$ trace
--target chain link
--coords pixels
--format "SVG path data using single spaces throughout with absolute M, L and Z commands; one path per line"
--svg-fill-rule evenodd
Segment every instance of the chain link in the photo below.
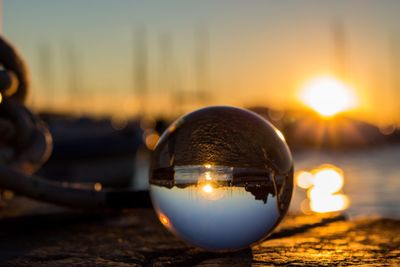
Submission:
M 23 61 L 14 47 L 2 37 L 0 35 L 0 67 L 1 65 L 0 74 L 0 105 L 2 105 L 10 99 L 16 99 L 18 102 L 23 103 L 26 97 L 28 86 L 27 71 Z M 17 134 L 16 128 L 12 121 L 8 116 L 4 116 L 4 114 L 0 114 L 0 163 L 9 161 L 15 154 L 10 146 Z
M 48 158 L 50 154 L 52 141 L 51 136 L 46 126 L 39 118 L 35 116 L 24 106 L 29 84 L 27 69 L 21 57 L 14 47 L 0 36 L 0 95 L 2 98 L 0 100 L 0 164 L 10 165 L 27 173 L 32 173 L 40 167 Z

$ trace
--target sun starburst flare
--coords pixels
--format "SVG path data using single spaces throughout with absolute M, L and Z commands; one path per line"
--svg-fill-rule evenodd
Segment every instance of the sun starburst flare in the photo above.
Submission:
M 354 93 L 354 89 L 348 85 L 328 76 L 324 77 L 320 77 L 312 80 L 304 86 L 300 94 L 300 98 L 303 102 L 303 103 L 317 112 L 322 116 L 328 118 L 333 116 L 339 113 L 350 109 L 356 106 L 356 98 Z

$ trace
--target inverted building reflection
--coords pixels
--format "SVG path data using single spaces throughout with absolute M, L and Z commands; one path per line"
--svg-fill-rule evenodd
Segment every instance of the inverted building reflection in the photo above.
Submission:
M 150 179 L 150 185 L 164 187 L 170 189 L 174 187 L 183 189 L 188 188 L 199 191 L 200 195 L 209 200 L 216 200 L 227 194 L 239 194 L 245 192 L 250 193 L 256 201 L 261 201 L 266 205 L 269 196 L 274 197 L 278 194 L 278 204 L 280 211 L 288 206 L 290 199 L 283 197 L 284 190 L 292 187 L 292 183 L 289 183 L 287 177 L 276 175 L 275 171 L 271 169 L 266 169 L 262 170 L 251 168 L 244 168 L 221 166 L 214 166 L 210 164 L 200 165 L 176 166 L 173 168 L 164 168 L 153 171 L 155 179 Z
M 153 172 L 153 176 L 150 180 L 150 190 L 155 208 L 161 223 L 177 235 L 190 243 L 213 250 L 228 249 L 235 247 L 245 247 L 262 237 L 266 237 L 269 232 L 278 224 L 286 210 L 289 200 L 282 197 L 283 190 L 288 187 L 292 188 L 292 180 L 279 177 L 271 170 L 261 170 L 246 168 L 238 168 L 206 164 L 200 165 L 176 166 L 170 169 L 158 169 Z M 286 184 L 285 180 L 290 180 L 290 183 Z

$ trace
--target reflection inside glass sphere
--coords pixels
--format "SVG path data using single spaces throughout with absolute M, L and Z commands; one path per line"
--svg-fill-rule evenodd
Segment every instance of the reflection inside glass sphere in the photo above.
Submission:
M 193 112 L 176 121 L 162 136 L 155 149 L 152 161 L 150 180 L 150 190 L 155 209 L 162 224 L 182 239 L 194 245 L 211 250 L 234 250 L 246 247 L 267 237 L 286 213 L 291 198 L 293 185 L 293 166 L 290 152 L 284 140 L 274 127 L 256 114 L 242 109 L 227 107 L 211 107 Z

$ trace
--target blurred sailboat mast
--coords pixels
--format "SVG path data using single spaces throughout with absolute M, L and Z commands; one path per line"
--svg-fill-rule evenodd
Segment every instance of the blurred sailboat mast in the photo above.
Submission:
M 3 2 L 4 1 L 0 0 L 0 34 L 4 33 L 3 32 Z
M 394 114 L 394 121 L 398 123 L 398 127 L 400 127 L 400 113 L 397 111 L 400 110 L 400 106 L 397 99 L 396 94 L 400 89 L 400 77 L 399 73 L 400 63 L 400 34 L 394 34 L 392 38 L 390 38 L 390 46 L 389 50 L 390 54 L 389 56 L 390 62 L 389 68 L 391 69 L 391 80 L 392 78 L 391 87 L 390 98 L 392 102 L 391 109 L 391 114 Z
M 168 114 L 171 118 L 175 117 L 182 112 L 183 100 L 183 93 L 180 88 L 178 82 L 177 68 L 176 63 L 174 59 L 174 54 L 173 39 L 169 33 L 165 33 L 160 35 L 159 40 L 160 61 L 159 76 L 159 89 L 163 91 L 163 93 L 167 93 L 169 100 L 169 105 L 170 114 Z
M 80 109 L 81 105 L 80 101 L 85 101 L 81 99 L 83 93 L 78 91 L 82 90 L 81 81 L 80 79 L 81 75 L 81 63 L 77 56 L 75 47 L 72 43 L 68 43 L 66 47 L 65 53 L 67 61 L 66 68 L 67 66 L 68 79 L 68 83 L 69 101 L 68 106 L 74 113 L 78 113 L 80 115 L 81 110 Z
M 210 90 L 209 85 L 210 87 L 209 80 L 210 80 L 209 73 L 209 38 L 207 28 L 203 26 L 199 26 L 196 30 L 195 35 L 195 70 L 196 80 L 195 84 L 196 88 L 196 96 L 200 105 L 207 105 L 210 99 Z
M 54 81 L 52 72 L 53 68 L 51 58 L 51 52 L 49 44 L 43 44 L 38 47 L 39 66 L 39 70 L 41 75 L 41 81 L 43 81 L 42 87 L 44 85 L 43 91 L 45 92 L 47 103 L 45 104 L 47 111 L 53 112 L 55 107 L 54 103 L 55 99 L 54 94 Z
M 344 26 L 342 20 L 335 20 L 333 24 L 332 31 L 333 40 L 334 48 L 334 70 L 337 77 L 343 81 L 344 81 L 348 78 L 347 75 L 346 56 L 347 58 L 347 40 Z
M 147 34 L 146 29 L 143 25 L 134 31 L 133 40 L 133 90 L 135 94 L 138 99 L 139 109 L 138 115 L 141 117 L 147 115 L 148 107 L 147 109 L 148 101 L 147 97 L 148 91 L 148 61 L 147 38 Z

